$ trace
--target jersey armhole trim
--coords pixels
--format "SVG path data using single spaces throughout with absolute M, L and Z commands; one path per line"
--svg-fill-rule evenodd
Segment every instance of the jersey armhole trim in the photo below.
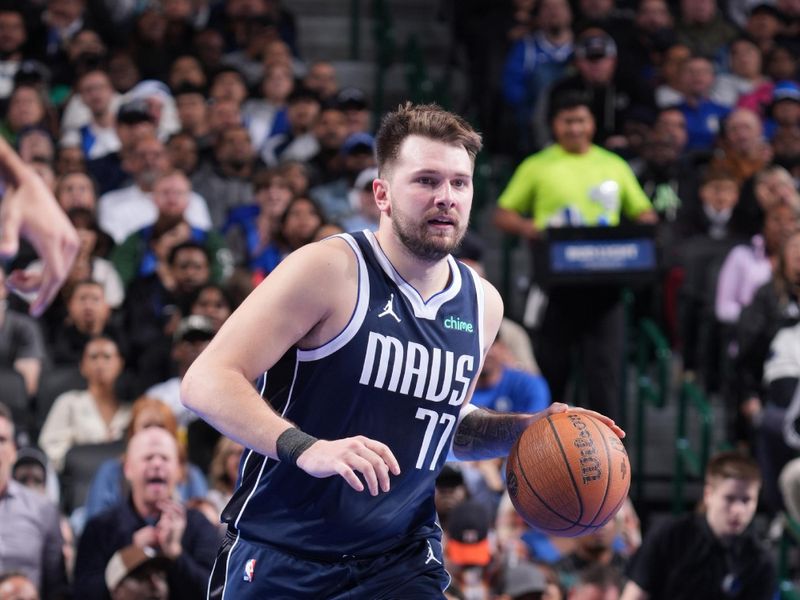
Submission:
M 356 242 L 349 234 L 340 234 L 335 236 L 345 241 L 350 247 L 356 258 L 358 269 L 358 284 L 356 304 L 347 324 L 337 335 L 328 342 L 318 347 L 310 349 L 297 349 L 297 360 L 303 362 L 318 360 L 329 356 L 343 347 L 354 338 L 361 327 L 368 310 L 369 298 L 369 278 L 367 272 L 366 263 Z

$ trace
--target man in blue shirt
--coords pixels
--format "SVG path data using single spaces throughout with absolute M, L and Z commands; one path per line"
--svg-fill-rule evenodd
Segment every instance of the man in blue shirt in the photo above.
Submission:
M 540 374 L 534 374 L 509 367 L 510 352 L 499 334 L 488 352 L 473 395 L 472 403 L 476 406 L 487 408 L 500 412 L 537 412 L 546 408 L 551 402 L 549 389 L 545 380 Z

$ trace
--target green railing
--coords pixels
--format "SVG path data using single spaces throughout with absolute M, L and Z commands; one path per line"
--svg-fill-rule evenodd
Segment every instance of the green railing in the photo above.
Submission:
M 644 499 L 645 449 L 646 438 L 644 434 L 646 425 L 646 414 L 649 407 L 662 408 L 666 405 L 669 389 L 672 354 L 666 338 L 655 323 L 649 319 L 642 319 L 639 323 L 636 344 L 636 369 L 637 373 L 636 398 L 636 453 L 634 502 L 638 504 Z
M 373 33 L 377 53 L 376 58 L 374 102 L 373 111 L 373 123 L 376 128 L 384 111 L 385 79 L 388 69 L 394 60 L 396 46 L 392 14 L 387 0 L 373 0 Z
M 704 470 L 710 456 L 713 421 L 713 415 L 711 407 L 705 395 L 695 383 L 687 380 L 683 382 L 680 393 L 676 427 L 675 466 L 675 472 L 673 482 L 673 512 L 677 514 L 683 511 L 685 503 L 683 499 L 687 474 L 699 479 L 703 477 Z M 688 425 L 690 409 L 694 410 L 698 419 L 692 419 L 700 424 L 700 435 L 699 448 L 692 444 L 689 438 Z
M 781 600 L 800 600 L 800 592 L 793 583 L 790 578 L 790 566 L 789 553 L 792 546 L 800 546 L 800 524 L 786 514 L 784 520 L 785 524 L 781 538 L 779 549 L 778 562 L 778 571 L 780 595 Z

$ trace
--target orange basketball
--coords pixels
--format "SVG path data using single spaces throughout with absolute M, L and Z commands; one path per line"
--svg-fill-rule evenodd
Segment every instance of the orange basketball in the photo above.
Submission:
M 508 458 L 506 470 L 508 491 L 515 508 L 528 524 L 547 534 L 565 537 L 575 537 L 594 531 L 608 522 L 623 504 L 630 487 L 630 465 L 626 451 L 620 439 L 602 422 L 586 414 L 568 411 L 543 418 L 528 427 L 513 446 Z

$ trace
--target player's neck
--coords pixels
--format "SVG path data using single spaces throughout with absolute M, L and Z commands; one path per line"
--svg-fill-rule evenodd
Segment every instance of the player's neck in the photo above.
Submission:
M 424 260 L 413 254 L 409 250 L 392 232 L 385 229 L 378 229 L 376 237 L 383 251 L 395 269 L 420 295 L 424 301 L 443 290 L 449 284 L 451 275 L 448 262 L 446 257 L 436 261 L 430 261 Z

